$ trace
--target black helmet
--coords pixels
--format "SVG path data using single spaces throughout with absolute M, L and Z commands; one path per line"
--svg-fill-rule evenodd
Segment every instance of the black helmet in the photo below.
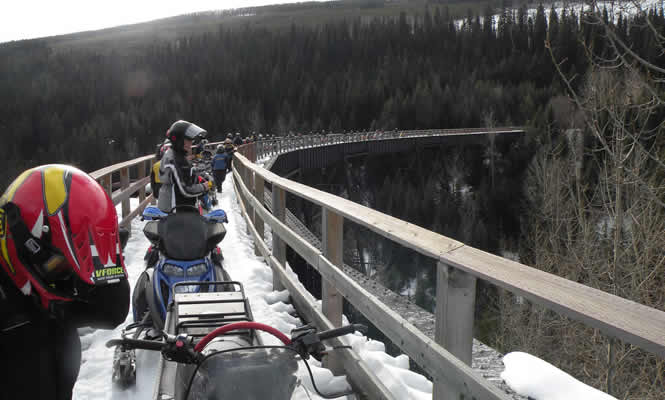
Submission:
M 184 139 L 193 140 L 200 136 L 207 136 L 207 131 L 192 123 L 182 120 L 174 122 L 167 132 L 167 138 L 172 142 L 174 150 L 180 153 L 184 153 Z

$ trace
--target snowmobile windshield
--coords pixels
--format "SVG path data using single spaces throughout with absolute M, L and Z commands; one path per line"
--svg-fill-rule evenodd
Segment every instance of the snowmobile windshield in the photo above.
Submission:
M 241 349 L 218 353 L 206 359 L 197 372 L 192 382 L 188 399 L 246 399 L 250 400 L 281 399 L 290 399 L 296 386 L 297 356 L 293 351 L 276 348 Z M 192 372 L 182 370 L 182 375 L 175 379 L 180 382 L 184 377 L 183 396 Z
M 165 219 L 160 220 L 158 229 L 165 253 L 170 258 L 177 260 L 193 260 L 203 258 L 222 240 L 226 233 L 226 231 L 222 223 L 209 221 L 195 213 L 176 213 L 170 215 Z

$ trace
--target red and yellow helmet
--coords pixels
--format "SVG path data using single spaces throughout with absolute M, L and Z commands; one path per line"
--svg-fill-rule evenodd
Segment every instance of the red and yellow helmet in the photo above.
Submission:
M 109 196 L 93 178 L 77 168 L 63 165 L 45 165 L 25 171 L 12 182 L 0 199 L 0 264 L 13 283 L 26 295 L 38 295 L 42 306 L 48 310 L 52 302 L 73 300 L 84 297 L 92 287 L 116 282 L 127 277 L 121 252 L 117 213 Z

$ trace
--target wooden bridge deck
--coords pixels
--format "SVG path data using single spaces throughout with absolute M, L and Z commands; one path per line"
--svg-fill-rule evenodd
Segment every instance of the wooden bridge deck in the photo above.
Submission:
M 407 297 L 399 294 L 387 288 L 376 280 L 368 277 L 347 264 L 343 264 L 342 271 L 385 304 L 404 318 L 434 341 L 435 335 L 435 315 L 417 305 Z M 502 355 L 480 341 L 474 339 L 473 346 L 473 351 L 472 367 L 475 371 L 516 400 L 525 400 L 526 398 L 517 394 L 504 383 L 499 374 L 504 370 L 501 361 Z M 285 215 L 286 225 L 319 250 L 323 250 L 321 240 L 312 232 L 287 208 Z M 272 192 L 266 188 L 264 194 L 264 204 L 268 210 L 272 212 Z M 266 225 L 265 229 L 269 231 L 270 227 Z

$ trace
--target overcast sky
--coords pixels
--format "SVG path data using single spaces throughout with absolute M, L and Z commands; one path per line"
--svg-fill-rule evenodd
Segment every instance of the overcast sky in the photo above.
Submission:
M 304 0 L 100 0 L 0 0 L 0 15 L 4 16 L 0 28 L 0 42 L 49 36 L 105 28 L 194 12 L 238 8 L 264 5 L 300 2 Z

